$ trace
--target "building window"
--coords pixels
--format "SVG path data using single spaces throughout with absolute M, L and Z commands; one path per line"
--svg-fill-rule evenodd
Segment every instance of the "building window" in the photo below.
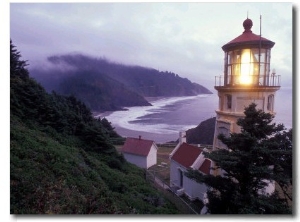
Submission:
M 274 97 L 274 95 L 270 95 L 268 96 L 267 107 L 268 112 L 269 111 L 273 111 Z
M 178 169 L 179 175 L 179 186 L 182 187 L 183 185 L 183 173 L 181 169 Z
M 227 105 L 227 109 L 231 109 L 232 107 L 232 95 L 228 94 L 227 96 L 226 94 Z

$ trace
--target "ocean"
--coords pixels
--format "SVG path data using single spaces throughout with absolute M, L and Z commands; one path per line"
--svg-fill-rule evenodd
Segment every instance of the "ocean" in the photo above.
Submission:
M 98 116 L 105 117 L 120 135 L 126 137 L 136 137 L 141 136 L 145 139 L 153 140 L 157 143 L 163 143 L 177 140 L 180 131 L 184 131 L 195 127 L 205 120 L 212 117 L 216 116 L 215 110 L 218 105 L 218 97 L 216 93 L 210 94 L 182 97 L 154 98 L 148 98 L 152 105 L 153 106 L 134 107 L 130 107 L 125 111 L 119 111 L 103 113 Z M 275 101 L 275 108 L 276 114 L 274 120 L 277 123 L 283 123 L 287 129 L 292 128 L 293 124 L 293 109 L 292 88 L 283 88 L 276 92 Z

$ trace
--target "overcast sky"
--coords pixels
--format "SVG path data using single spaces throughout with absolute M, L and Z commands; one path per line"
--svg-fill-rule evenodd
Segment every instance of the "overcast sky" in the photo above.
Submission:
M 170 71 L 203 85 L 210 89 L 214 88 L 214 77 L 223 74 L 223 61 L 224 53 L 221 48 L 225 44 L 241 34 L 244 30 L 242 23 L 248 16 L 253 22 L 252 32 L 259 34 L 260 15 L 262 15 L 262 36 L 276 43 L 272 50 L 271 69 L 275 69 L 277 74 L 281 76 L 283 86 L 291 86 L 292 80 L 292 41 L 293 35 L 292 16 L 293 4 L 284 2 L 280 3 L 275 2 L 259 3 L 207 3 L 203 2 L 195 3 L 159 3 L 134 2 L 131 3 L 10 3 L 10 37 L 14 44 L 21 53 L 23 59 L 28 60 L 31 68 L 37 64 L 43 64 L 48 56 L 59 54 L 74 53 L 80 53 L 96 57 L 105 57 L 110 60 L 125 64 L 138 65 L 157 69 L 161 71 Z

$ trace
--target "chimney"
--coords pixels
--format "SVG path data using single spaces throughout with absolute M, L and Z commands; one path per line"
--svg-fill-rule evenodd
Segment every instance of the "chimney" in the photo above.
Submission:
M 141 140 L 141 135 L 139 135 L 139 140 Z
M 186 132 L 185 131 L 183 132 L 179 132 L 179 142 L 180 144 L 185 143 L 186 143 Z

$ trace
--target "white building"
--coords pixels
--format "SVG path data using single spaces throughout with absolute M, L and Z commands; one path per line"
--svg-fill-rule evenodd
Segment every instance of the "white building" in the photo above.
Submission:
M 140 135 L 139 138 L 132 138 L 128 137 L 125 142 L 121 150 L 123 154 L 125 159 L 129 162 L 141 168 L 147 169 L 157 163 L 157 150 L 158 150 L 157 146 L 154 141 L 142 139 Z
M 174 149 L 170 155 L 170 188 L 174 191 L 179 195 L 185 194 L 190 200 L 198 199 L 202 201 L 204 200 L 204 196 L 207 190 L 206 184 L 201 184 L 187 177 L 185 173 L 189 169 L 197 170 L 203 174 L 210 174 L 211 161 L 205 158 L 203 154 L 203 149 L 199 147 L 188 144 L 186 142 L 184 133 L 180 133 L 180 140 L 178 144 Z

